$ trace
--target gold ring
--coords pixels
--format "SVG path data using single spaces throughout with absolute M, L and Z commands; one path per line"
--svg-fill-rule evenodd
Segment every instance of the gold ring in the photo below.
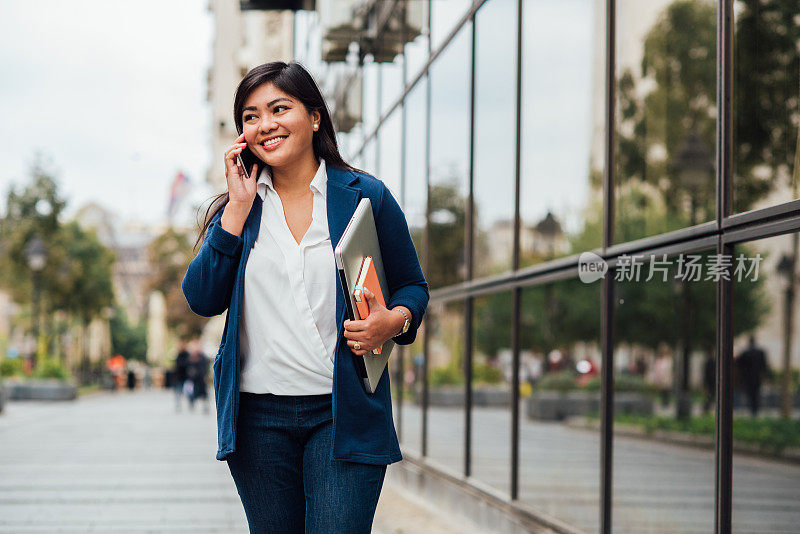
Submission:
M 361 347 L 359 343 L 357 342 L 355 342 L 354 347 L 356 350 L 360 350 Z

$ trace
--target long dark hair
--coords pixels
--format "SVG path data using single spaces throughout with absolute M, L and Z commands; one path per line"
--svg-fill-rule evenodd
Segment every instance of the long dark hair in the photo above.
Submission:
M 344 161 L 338 149 L 334 128 L 327 105 L 314 79 L 300 63 L 293 61 L 288 63 L 281 61 L 274 61 L 257 66 L 250 70 L 240 82 L 235 92 L 233 115 L 237 133 L 241 134 L 243 130 L 242 113 L 245 101 L 256 88 L 266 83 L 272 83 L 279 89 L 302 103 L 308 112 L 319 111 L 321 117 L 319 130 L 312 135 L 312 145 L 315 158 L 324 158 L 327 167 L 332 166 L 355 171 L 363 172 Z M 206 210 L 194 248 L 201 242 L 213 218 L 230 199 L 227 191 L 214 197 Z M 257 164 L 256 178 L 265 163 L 252 153 L 248 147 L 241 152 L 242 160 L 248 172 Z

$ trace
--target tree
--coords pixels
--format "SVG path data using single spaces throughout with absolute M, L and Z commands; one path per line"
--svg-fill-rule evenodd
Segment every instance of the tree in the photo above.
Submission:
M 447 286 L 463 281 L 464 277 L 466 257 L 465 244 L 466 220 L 466 200 L 458 194 L 457 186 L 450 183 L 439 185 L 431 185 L 429 198 L 431 215 L 428 229 L 430 242 L 429 247 L 430 258 L 425 275 L 429 285 L 433 289 Z M 422 243 L 422 229 L 411 232 L 415 243 Z
M 146 361 L 147 349 L 147 337 L 146 324 L 142 321 L 137 325 L 132 325 L 129 321 L 126 311 L 121 307 L 117 305 L 114 315 L 110 321 L 112 349 L 114 353 L 123 355 L 128 359 L 132 359 L 142 361 Z
M 147 251 L 150 264 L 153 268 L 152 273 L 148 281 L 148 286 L 151 291 L 159 291 L 164 295 L 166 302 L 167 326 L 181 337 L 190 337 L 200 335 L 208 319 L 195 315 L 188 306 L 180 284 L 192 258 L 192 246 L 188 237 L 172 228 L 168 229 L 151 242 Z

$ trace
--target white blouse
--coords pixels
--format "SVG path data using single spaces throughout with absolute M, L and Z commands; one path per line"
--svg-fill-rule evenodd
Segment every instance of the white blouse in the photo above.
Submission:
M 265 167 L 257 180 L 257 191 L 263 201 L 263 206 L 259 233 L 245 267 L 243 308 L 240 323 L 241 374 L 240 391 L 281 395 L 312 395 L 332 392 L 333 358 L 338 333 L 335 318 L 336 267 L 329 233 L 326 208 L 327 178 L 325 162 L 320 158 L 320 165 L 310 185 L 313 195 L 312 223 L 298 245 L 286 222 L 282 201 L 273 187 L 270 171 Z

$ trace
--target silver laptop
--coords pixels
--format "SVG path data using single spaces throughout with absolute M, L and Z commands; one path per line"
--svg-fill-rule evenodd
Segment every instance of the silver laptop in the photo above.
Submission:
M 384 298 L 388 301 L 389 294 L 371 204 L 369 198 L 362 198 L 359 203 L 340 240 L 334 250 L 334 254 L 340 279 L 346 295 L 345 301 L 349 320 L 356 320 L 355 312 L 356 306 L 352 293 L 364 256 L 372 257 Z M 387 365 L 388 358 L 395 343 L 390 338 L 381 347 L 381 355 L 369 352 L 360 357 L 351 353 L 356 362 L 356 366 L 367 392 L 373 394 Z

